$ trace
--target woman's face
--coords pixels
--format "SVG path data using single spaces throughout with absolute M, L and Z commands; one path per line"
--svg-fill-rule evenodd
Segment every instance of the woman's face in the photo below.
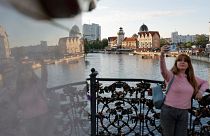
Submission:
M 177 59 L 177 68 L 182 71 L 184 71 L 189 67 L 188 62 L 186 58 L 182 57 L 182 58 Z

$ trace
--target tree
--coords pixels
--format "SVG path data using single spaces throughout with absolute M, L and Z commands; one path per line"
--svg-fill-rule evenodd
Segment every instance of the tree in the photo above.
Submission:
M 134 33 L 132 36 L 134 38 L 138 38 L 138 35 Z
M 195 44 L 197 45 L 201 45 L 202 48 L 206 48 L 205 47 L 208 42 L 208 38 L 203 34 L 201 35 L 196 35 L 196 39 Z
M 104 38 L 105 39 L 102 39 L 101 43 L 102 41 L 102 47 L 103 49 L 108 46 L 108 39 Z
M 108 39 L 103 39 L 102 41 L 98 39 L 94 41 L 89 41 L 86 39 L 84 39 L 84 45 L 85 53 L 87 53 L 93 50 L 100 50 L 105 49 L 106 46 L 107 48 L 108 44 Z
M 89 44 L 87 40 L 88 39 L 84 39 L 84 53 L 87 54 L 89 50 Z
M 169 45 L 169 43 L 166 39 L 162 38 L 160 40 L 160 47 L 162 47 L 164 45 Z
M 187 42 L 185 45 L 186 48 L 191 48 L 193 44 L 192 42 Z

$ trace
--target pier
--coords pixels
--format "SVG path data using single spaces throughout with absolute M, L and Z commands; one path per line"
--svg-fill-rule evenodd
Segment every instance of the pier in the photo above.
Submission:
M 142 58 L 156 58 L 156 57 L 160 56 L 160 52 L 134 52 L 134 54 L 142 56 Z M 173 52 L 170 52 L 166 53 L 166 56 L 169 57 L 175 57 L 180 53 L 177 51 Z

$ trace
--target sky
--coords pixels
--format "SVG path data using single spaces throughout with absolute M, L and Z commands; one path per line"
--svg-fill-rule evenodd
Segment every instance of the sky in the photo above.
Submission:
M 119 27 L 122 27 L 125 33 L 125 36 L 131 36 L 135 33 L 138 33 L 140 27 L 143 23 L 148 26 L 149 31 L 159 31 L 161 37 L 171 37 L 171 32 L 178 31 L 179 34 L 184 35 L 191 34 L 189 35 L 200 34 L 209 34 L 210 10 L 210 0 L 119 0 L 121 1 L 115 0 L 99 0 L 97 7 L 93 12 L 85 13 L 82 17 L 83 23 L 96 23 L 101 25 L 102 33 L 102 37 L 114 36 L 118 33 Z
M 96 9 L 90 12 L 85 12 L 77 16 L 72 18 L 60 19 L 55 19 L 56 22 L 67 28 L 67 30 L 52 24 L 52 22 L 46 21 L 35 20 L 29 17 L 27 17 L 11 8 L 5 7 L 4 5 L 0 5 L 0 24 L 7 32 L 11 48 L 12 47 L 19 46 L 23 46 L 34 45 L 38 44 L 43 40 L 48 42 L 48 45 L 54 45 L 58 44 L 59 38 L 63 37 L 67 37 L 69 34 L 69 30 L 73 25 L 77 24 L 82 32 L 82 24 L 88 24 L 95 23 L 101 25 L 101 34 L 102 38 L 107 38 L 111 36 L 116 36 L 121 26 L 123 28 L 126 37 L 131 37 L 134 33 L 138 33 L 140 26 L 143 24 L 147 25 L 149 31 L 159 31 L 161 37 L 166 38 L 171 37 L 171 32 L 177 31 L 181 35 L 186 35 L 205 34 L 209 34 L 210 10 L 210 0 L 99 0 L 97 3 Z

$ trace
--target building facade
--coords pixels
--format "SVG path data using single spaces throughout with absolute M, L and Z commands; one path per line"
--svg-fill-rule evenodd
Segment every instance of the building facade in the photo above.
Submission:
M 196 40 L 196 35 L 178 35 L 178 34 L 177 30 L 176 32 L 172 32 L 171 35 L 171 39 L 172 43 L 176 44 L 180 43 L 193 42 Z
M 40 44 L 27 46 L 17 47 L 11 48 L 11 53 L 14 58 L 18 59 L 22 59 L 26 57 L 26 58 L 33 59 L 37 59 L 41 57 L 42 58 L 48 58 L 48 54 L 49 54 L 48 50 L 47 41 L 40 41 Z
M 117 37 L 115 36 L 111 37 L 108 37 L 108 47 L 109 49 L 113 48 L 117 48 Z
M 137 44 L 137 38 L 131 37 L 125 37 L 122 43 L 122 48 L 128 49 L 132 49 L 136 50 Z
M 143 51 L 150 50 L 156 48 L 160 48 L 160 36 L 158 31 L 149 31 L 148 27 L 144 24 L 140 27 L 138 34 L 138 40 L 137 38 L 138 44 L 138 50 L 145 50 Z
M 59 53 L 60 55 L 65 57 L 66 56 L 76 55 L 79 54 L 84 53 L 84 43 L 79 29 L 77 25 L 73 26 L 71 30 L 70 29 L 69 37 L 64 37 L 59 39 L 58 46 Z
M 147 26 L 144 23 L 140 28 L 138 34 L 139 35 L 135 34 L 131 37 L 124 37 L 125 34 L 122 27 L 120 27 L 118 32 L 117 35 L 118 36 L 108 37 L 108 47 L 111 48 L 117 48 L 130 49 L 140 51 L 143 49 L 144 51 L 146 50 L 150 50 L 156 48 L 160 48 L 160 36 L 158 31 L 149 31 Z
M 99 24 L 95 24 L 93 23 L 91 24 L 84 24 L 83 27 L 83 38 L 88 40 L 89 41 L 94 41 L 98 39 L 99 40 L 101 40 L 101 26 Z
M 2 26 L 0 26 L 0 59 L 6 59 L 10 57 L 11 53 L 11 51 L 9 45 L 8 36 L 6 32 Z

